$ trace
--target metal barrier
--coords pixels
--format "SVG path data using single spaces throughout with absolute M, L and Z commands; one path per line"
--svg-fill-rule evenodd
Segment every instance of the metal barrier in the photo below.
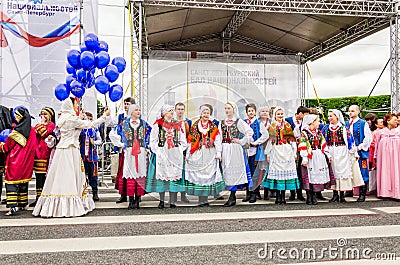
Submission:
M 118 158 L 118 153 L 114 151 L 114 145 L 110 142 L 104 142 L 101 146 L 101 150 L 98 150 L 102 153 L 100 154 L 101 164 L 101 168 L 100 172 L 101 176 L 101 180 L 99 182 L 99 186 L 102 186 L 103 183 L 108 189 L 108 184 L 104 182 L 104 178 L 105 176 L 109 176 L 111 177 L 116 176 L 116 171 L 114 175 L 113 173 L 112 160 L 112 156 L 117 156 Z M 118 162 L 117 164 L 117 170 L 118 168 Z

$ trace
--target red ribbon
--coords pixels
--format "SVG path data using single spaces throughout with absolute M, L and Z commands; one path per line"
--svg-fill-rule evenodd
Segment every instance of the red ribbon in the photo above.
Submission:
M 135 157 L 135 162 L 136 172 L 138 172 L 138 156 L 141 152 L 139 143 L 137 138 L 136 137 L 136 133 L 135 131 L 134 139 L 132 145 L 132 151 L 131 155 Z

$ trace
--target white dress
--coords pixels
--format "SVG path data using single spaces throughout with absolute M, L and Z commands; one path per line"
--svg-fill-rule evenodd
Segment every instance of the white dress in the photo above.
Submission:
M 105 117 L 102 117 L 92 122 L 87 120 L 82 120 L 75 116 L 71 116 L 60 129 L 61 135 L 61 139 L 56 148 L 55 154 L 47 174 L 41 197 L 38 200 L 33 212 L 33 216 L 50 217 L 72 217 L 84 215 L 93 210 L 95 207 L 92 197 L 87 194 L 87 185 L 84 168 L 79 148 L 79 136 L 83 128 L 95 128 L 105 121 Z
M 249 125 L 243 120 L 239 119 L 237 122 L 237 128 L 240 133 L 244 134 L 244 138 L 240 139 L 240 144 L 236 143 L 232 143 L 224 142 L 224 138 L 222 145 L 222 169 L 225 182 L 226 186 L 234 186 L 248 183 L 246 171 L 246 166 L 244 160 L 243 146 L 249 144 L 252 139 L 253 131 Z M 219 131 L 223 134 L 221 127 L 222 120 L 219 125 Z M 235 124 L 236 118 L 232 118 L 233 121 Z M 227 120 L 225 118 L 225 123 Z

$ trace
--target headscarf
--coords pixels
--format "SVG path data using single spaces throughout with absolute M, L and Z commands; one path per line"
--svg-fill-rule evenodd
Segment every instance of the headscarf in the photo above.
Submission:
M 50 118 L 51 122 L 55 123 L 55 113 L 53 108 L 45 106 L 46 107 L 42 108 L 41 112 L 43 112 L 50 116 Z
M 174 106 L 165 104 L 165 105 L 162 106 L 159 111 L 157 115 L 157 119 L 159 119 L 163 118 L 164 115 L 171 110 L 174 110 Z
M 284 108 L 279 106 L 276 106 L 273 113 L 273 121 L 276 121 L 276 113 L 278 110 L 282 110 L 284 113 Z
M 226 105 L 227 104 L 231 105 L 231 106 L 233 109 L 233 117 L 239 118 L 237 117 L 239 117 L 238 114 L 238 106 L 236 105 L 237 104 L 231 101 L 227 101 Z
M 137 104 L 131 104 L 129 107 L 127 115 L 128 118 L 131 118 L 132 113 L 136 108 L 140 108 L 141 107 Z
M 317 115 L 313 114 L 308 114 L 303 117 L 302 124 L 302 129 L 308 129 L 310 124 L 314 122 L 318 117 Z
M 343 124 L 345 124 L 345 122 L 343 117 L 342 112 L 336 109 L 329 109 L 328 113 L 329 112 L 333 112 L 338 119 L 339 122 Z
M 199 107 L 201 108 L 199 110 L 200 116 L 204 110 L 209 110 L 211 114 L 211 111 L 209 107 L 205 105 L 203 105 Z
M 74 117 L 76 116 L 76 112 L 75 112 L 72 100 L 72 98 L 68 98 L 68 99 L 64 101 L 61 107 L 61 115 L 59 119 L 58 118 L 57 126 L 60 128 L 64 125 L 66 121 L 72 117 Z
M 29 113 L 28 109 L 22 106 L 17 106 L 19 107 L 14 108 L 12 112 L 12 117 L 13 115 L 16 119 L 16 126 L 14 130 L 21 134 L 26 139 L 28 139 L 30 134 L 31 128 L 31 117 Z

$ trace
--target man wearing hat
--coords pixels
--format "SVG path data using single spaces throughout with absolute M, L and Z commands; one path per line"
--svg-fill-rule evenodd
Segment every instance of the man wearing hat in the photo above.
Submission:
M 37 146 L 35 154 L 34 166 L 34 170 L 36 178 L 36 200 L 29 205 L 30 207 L 34 207 L 38 199 L 41 195 L 43 187 L 45 182 L 49 159 L 50 158 L 51 150 L 45 141 L 48 136 L 54 132 L 55 126 L 55 114 L 54 110 L 50 107 L 43 107 L 40 113 L 41 122 L 34 127 L 36 134 Z

